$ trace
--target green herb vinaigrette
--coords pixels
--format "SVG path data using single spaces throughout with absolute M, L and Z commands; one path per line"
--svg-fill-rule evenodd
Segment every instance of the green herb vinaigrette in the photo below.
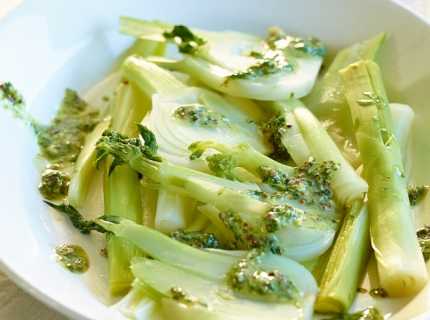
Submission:
M 89 269 L 90 263 L 88 256 L 84 249 L 80 246 L 68 244 L 63 244 L 55 248 L 55 252 L 56 260 L 65 268 L 73 273 L 77 273 L 80 274 L 85 272 Z
M 42 130 L 38 137 L 38 144 L 42 154 L 47 160 L 54 164 L 58 164 L 64 167 L 73 164 L 76 160 L 84 144 L 86 135 L 93 129 L 99 117 L 99 111 L 91 107 L 76 94 L 78 93 L 66 88 L 66 93 L 60 107 L 51 123 Z
M 430 226 L 424 226 L 416 231 L 422 254 L 425 261 L 428 261 L 430 257 Z
M 269 37 L 263 44 L 263 52 L 250 51 L 249 56 L 256 58 L 256 63 L 245 70 L 238 71 L 226 77 L 225 86 L 231 79 L 240 79 L 251 80 L 265 76 L 270 75 L 272 76 L 294 71 L 297 66 L 295 58 L 302 58 L 307 56 L 322 57 L 326 54 L 325 46 L 317 39 L 313 37 L 306 39 L 298 37 L 293 37 L 288 35 L 278 27 L 274 27 L 269 30 Z
M 45 170 L 41 177 L 41 181 L 38 187 L 39 192 L 43 195 L 44 198 L 52 200 L 61 199 L 67 196 L 70 180 L 70 175 L 66 172 L 60 171 L 58 165 L 48 165 Z
M 83 147 L 86 136 L 94 127 L 99 117 L 99 111 L 91 107 L 78 96 L 76 92 L 66 88 L 65 96 L 56 115 L 49 125 L 44 125 L 35 120 L 28 112 L 25 107 L 25 103 L 21 94 L 15 89 L 11 83 L 7 82 L 0 84 L 0 105 L 11 112 L 14 116 L 21 121 L 37 136 L 38 144 L 42 156 L 50 163 L 46 168 L 45 172 L 41 176 L 41 181 L 38 189 L 45 198 L 50 199 L 63 199 L 67 194 L 70 177 L 63 169 L 74 164 Z
M 359 311 L 354 313 L 348 314 L 337 315 L 330 318 L 323 318 L 323 320 L 383 320 L 384 318 L 379 311 L 379 310 L 372 306 L 371 306 L 366 309 L 361 311 Z
M 197 53 L 200 48 L 206 44 L 205 40 L 194 35 L 186 26 L 182 25 L 177 25 L 173 27 L 172 31 L 163 33 L 163 36 L 167 39 L 173 40 L 178 46 L 181 53 L 193 55 Z
M 183 124 L 188 125 L 207 127 L 217 127 L 224 126 L 229 123 L 229 119 L 225 116 L 211 110 L 200 104 L 191 104 L 189 105 L 185 105 L 178 108 L 173 112 L 175 118 Z
M 184 292 L 182 288 L 175 286 L 170 289 L 170 292 L 172 296 L 172 298 L 180 303 L 190 306 L 196 305 L 198 304 L 202 306 L 207 307 L 206 303 L 200 299 L 192 296 Z
M 333 230 L 337 229 L 343 214 L 343 209 L 331 199 L 332 193 L 329 187 L 333 172 L 337 170 L 338 165 L 332 161 L 325 161 L 319 164 L 312 157 L 303 167 L 296 168 L 294 177 L 289 177 L 283 173 L 266 166 L 260 168 L 260 175 L 263 181 L 279 190 L 272 193 L 260 191 L 245 191 L 246 194 L 263 202 L 270 202 L 272 205 L 265 215 L 258 217 L 248 215 L 232 210 L 220 212 L 219 217 L 226 227 L 232 231 L 237 241 L 245 244 L 247 248 L 258 248 L 276 254 L 284 253 L 284 247 L 275 233 L 285 225 L 293 225 L 298 227 L 307 226 L 314 229 L 323 230 L 329 228 Z M 286 203 L 293 201 L 304 210 L 297 209 Z
M 428 191 L 429 187 L 426 185 L 409 185 L 408 188 L 408 195 L 411 207 L 412 206 L 417 205 L 426 195 Z
M 269 156 L 273 159 L 281 163 L 285 163 L 290 159 L 290 155 L 286 148 L 282 142 L 281 137 L 287 132 L 285 131 L 289 129 L 293 126 L 287 123 L 285 117 L 278 115 L 274 115 L 265 122 L 260 124 L 260 130 L 262 134 L 266 141 L 273 146 L 274 152 Z
M 193 247 L 202 249 L 207 248 L 215 248 L 220 249 L 217 238 L 211 233 L 204 233 L 200 231 L 192 231 L 178 230 L 170 233 L 170 237 L 182 243 L 187 244 Z
M 261 251 L 251 250 L 244 259 L 242 259 L 227 273 L 227 280 L 228 284 L 234 291 L 253 299 L 274 302 L 278 302 L 299 303 L 301 298 L 300 290 L 297 288 L 294 282 L 277 270 L 272 270 L 268 271 L 263 269 L 261 265 L 261 258 L 265 253 Z

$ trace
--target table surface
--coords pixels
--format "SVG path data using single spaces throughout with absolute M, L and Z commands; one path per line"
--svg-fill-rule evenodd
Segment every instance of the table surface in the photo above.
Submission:
M 0 271 L 0 319 L 11 320 L 19 319 L 34 320 L 62 320 L 67 318 L 42 303 L 27 293 L 15 284 L 6 276 Z M 430 20 L 430 0 L 397 0 L 397 2 L 403 3 Z M 0 20 L 22 2 L 24 0 L 0 0 Z

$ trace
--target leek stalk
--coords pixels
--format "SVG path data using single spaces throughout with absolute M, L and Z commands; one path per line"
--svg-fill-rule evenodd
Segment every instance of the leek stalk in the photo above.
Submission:
M 339 72 L 345 87 L 345 92 L 351 111 L 355 134 L 363 163 L 365 180 L 369 183 L 368 201 L 369 205 L 372 244 L 376 257 L 381 286 L 393 297 L 404 296 L 415 293 L 422 288 L 428 279 L 427 273 L 415 232 L 412 220 L 405 176 L 403 172 L 402 158 L 398 140 L 395 134 L 395 129 L 380 71 L 378 65 L 370 60 L 356 62 Z

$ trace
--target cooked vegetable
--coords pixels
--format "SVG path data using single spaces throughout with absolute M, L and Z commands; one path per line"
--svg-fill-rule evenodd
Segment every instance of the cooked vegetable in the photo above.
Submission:
M 356 294 L 370 251 L 370 237 L 369 233 L 370 219 L 367 207 L 367 203 L 363 203 L 363 199 L 357 199 L 351 205 L 343 220 L 339 234 L 336 240 L 319 286 L 319 291 L 317 300 L 315 304 L 315 311 L 323 313 L 335 313 L 342 314 L 347 313 Z
M 288 100 L 272 102 L 261 102 L 261 105 L 270 110 L 274 110 L 276 115 L 276 121 L 281 124 L 277 129 L 280 136 L 279 140 L 287 150 L 294 162 L 300 166 L 307 162 L 312 157 L 317 161 L 334 162 L 336 166 L 333 170 L 330 187 L 333 192 L 336 199 L 345 206 L 357 198 L 361 198 L 363 193 L 367 191 L 368 185 L 355 171 L 343 156 L 334 142 L 322 126 L 319 121 L 303 104 L 300 100 Z M 284 121 L 279 121 L 279 117 L 283 117 Z
M 88 193 L 89 187 L 96 171 L 92 162 L 96 154 L 95 144 L 100 137 L 104 130 L 105 130 L 110 126 L 111 117 L 109 116 L 101 120 L 87 138 L 86 142 L 80 154 L 77 159 L 70 181 L 68 193 L 68 197 L 70 204 L 77 208 L 81 208 L 84 206 L 86 197 Z
M 105 167 L 104 192 L 104 209 L 106 215 L 115 215 L 142 224 L 142 203 L 139 178 L 137 172 L 126 166 L 119 167 L 114 171 L 107 170 L 116 159 L 110 157 L 106 159 Z M 137 135 L 136 131 L 131 128 L 135 128 L 135 122 L 140 122 L 150 109 L 150 104 L 146 103 L 139 88 L 132 83 L 126 81 L 118 83 L 112 103 L 112 122 L 111 127 L 120 132 L 133 136 Z M 122 295 L 129 291 L 132 282 L 134 277 L 130 270 L 130 262 L 132 257 L 144 254 L 138 248 L 124 239 L 107 234 L 107 242 L 109 277 L 109 286 L 112 295 Z
M 229 318 L 255 319 L 263 317 L 269 312 L 272 318 L 309 319 L 312 314 L 312 307 L 317 288 L 312 276 L 306 269 L 299 264 L 286 258 L 254 251 L 247 252 L 202 251 L 176 241 L 144 226 L 139 226 L 127 220 L 120 220 L 119 225 L 98 219 L 94 221 L 107 230 L 132 241 L 155 260 L 134 257 L 132 269 L 137 279 L 133 284 L 134 288 L 131 294 L 137 298 L 129 300 L 130 304 L 138 303 L 141 298 L 134 291 L 139 290 L 158 304 L 161 304 L 162 312 L 170 317 L 174 314 L 180 319 L 192 317 L 195 312 L 200 312 L 203 318 L 223 316 Z
M 40 126 L 25 111 L 22 98 L 9 83 L 0 84 L 0 104 L 21 116 L 42 142 L 41 149 L 59 155 L 60 166 L 73 164 L 79 152 L 69 191 L 70 204 L 46 204 L 67 214 L 74 225 L 83 233 L 94 231 L 107 232 L 110 290 L 115 295 L 129 294 L 113 307 L 131 318 L 155 318 L 163 316 L 178 319 L 203 318 L 207 319 L 272 318 L 309 319 L 314 311 L 346 313 L 353 299 L 370 249 L 369 224 L 372 219 L 372 243 L 376 251 L 382 286 L 393 296 L 417 291 L 428 278 L 422 263 L 412 271 L 416 251 L 410 236 L 411 217 L 400 210 L 405 209 L 404 175 L 398 145 L 406 145 L 406 140 L 394 135 L 394 127 L 390 122 L 381 80 L 369 61 L 357 76 L 358 64 L 343 72 L 346 87 L 344 91 L 338 71 L 359 58 L 373 59 L 385 37 L 381 35 L 341 51 L 314 91 L 310 93 L 325 54 L 325 46 L 318 39 L 291 37 L 278 27 L 270 27 L 268 39 L 242 33 L 201 31 L 158 21 L 151 22 L 122 17 L 121 32 L 138 37 L 127 53 L 135 53 L 124 60 L 121 79 L 103 119 L 96 125 L 97 114 L 73 91 L 67 90 L 59 115 L 66 119 L 65 127 Z M 94 169 L 88 166 L 93 159 L 96 168 L 104 173 L 104 216 L 88 222 L 74 207 L 83 208 Z M 368 180 L 372 185 L 369 192 L 370 217 L 363 197 L 369 186 L 354 169 L 360 164 L 355 138 L 346 126 L 329 123 L 333 119 L 349 122 L 351 112 Z M 41 189 L 65 196 L 68 184 L 66 173 L 47 172 Z M 413 114 L 400 106 L 398 116 L 406 121 L 395 129 L 406 134 Z M 167 43 L 175 43 L 183 60 L 166 59 L 163 52 Z M 412 205 L 428 190 L 425 186 L 410 186 L 409 197 Z M 425 258 L 428 250 L 427 227 L 417 231 Z M 393 244 L 413 249 L 402 257 L 410 263 L 395 263 L 399 253 Z M 365 316 L 380 317 L 375 308 L 359 314 L 343 314 L 344 318 Z M 70 137 L 78 136 L 77 128 L 86 133 L 95 128 L 84 145 L 84 134 L 70 144 Z M 350 104 L 370 110 L 350 112 L 344 94 L 345 90 Z M 59 144 L 51 144 L 50 137 L 61 131 Z M 375 136 L 383 140 L 377 147 L 370 144 Z M 374 179 L 378 169 L 383 175 L 383 183 Z M 314 307 L 317 289 L 314 278 L 320 283 L 319 294 Z M 397 266 L 410 269 L 396 274 Z M 373 157 L 379 150 L 383 160 Z M 303 98 L 309 109 L 297 98 Z M 385 196 L 394 189 L 397 194 Z
M 302 98 L 304 103 L 321 122 L 341 151 L 344 156 L 351 164 L 355 169 L 359 167 L 361 163 L 351 120 L 351 116 L 347 101 L 344 92 L 344 88 L 339 73 L 340 70 L 357 61 L 366 59 L 373 60 L 377 55 L 385 39 L 387 33 L 383 32 L 375 36 L 360 43 L 356 43 L 349 47 L 342 50 L 337 54 L 322 78 L 318 80 L 309 95 Z
M 340 72 L 351 111 L 356 138 L 363 162 L 364 170 L 364 175 L 369 184 L 369 194 L 368 192 L 372 243 L 376 256 L 381 286 L 393 297 L 408 295 L 416 292 L 422 288 L 428 279 L 427 273 L 416 237 L 412 221 L 405 177 L 403 171 L 402 158 L 394 126 L 380 72 L 378 67 L 374 62 L 367 60 L 354 63 Z
M 286 35 L 283 31 L 278 28 L 269 29 L 269 36 L 267 40 L 257 36 L 242 33 L 228 32 L 218 33 L 199 30 L 191 30 L 182 25 L 176 26 L 164 22 L 156 21 L 152 22 L 124 17 L 120 18 L 120 32 L 135 36 L 141 39 L 149 39 L 157 41 L 175 40 L 184 58 L 179 61 L 160 59 L 151 60 L 165 67 L 186 73 L 201 81 L 215 90 L 237 96 L 260 100 L 274 100 L 287 99 L 292 96 L 299 98 L 309 93 L 314 83 L 319 71 L 325 51 L 324 46 L 315 38 L 304 39 Z
M 309 260 L 325 251 L 330 245 L 342 214 L 341 208 L 330 199 L 331 193 L 327 186 L 331 178 L 331 163 L 319 164 L 311 160 L 305 166 L 294 169 L 294 176 L 290 176 L 291 168 L 283 172 L 272 167 L 263 166 L 268 162 L 252 164 L 250 170 L 255 173 L 258 169 L 268 192 L 263 192 L 254 184 L 228 180 L 186 168 L 177 166 L 156 155 L 137 139 L 128 139 L 111 130 L 106 131 L 98 143 L 99 155 L 96 164 L 108 153 L 115 157 L 113 164 L 127 164 L 142 174 L 160 183 L 147 186 L 178 193 L 192 197 L 197 200 L 214 206 L 220 211 L 219 215 L 224 224 L 235 233 L 235 237 L 248 248 L 265 247 L 271 252 L 282 253 L 300 261 Z M 147 128 L 137 125 L 142 136 L 150 134 Z M 273 182 L 276 175 L 288 177 L 285 181 Z M 154 142 L 154 136 L 149 139 Z M 230 147 L 224 147 L 228 152 Z
M 315 311 L 326 313 L 339 313 L 344 314 L 349 310 L 357 291 L 358 285 L 371 249 L 370 238 L 370 218 L 367 206 L 367 195 L 364 200 L 358 199 L 353 202 L 344 218 L 338 235 L 335 240 L 331 252 L 326 252 L 323 256 L 329 255 L 326 261 L 321 261 L 324 257 L 320 258 L 317 264 L 312 270 L 314 276 L 321 275 L 320 289 L 317 298 L 315 306 Z M 390 108 L 395 116 L 393 122 L 396 129 L 396 136 L 402 151 L 406 151 L 406 143 L 413 117 L 413 113 L 409 106 L 397 104 L 395 105 L 390 104 Z M 362 166 L 356 171 L 362 173 Z

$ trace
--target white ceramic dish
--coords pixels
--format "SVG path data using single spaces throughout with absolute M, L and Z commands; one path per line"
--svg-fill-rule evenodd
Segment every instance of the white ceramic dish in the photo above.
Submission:
M 116 60 L 133 40 L 117 33 L 118 15 L 126 15 L 148 19 L 161 19 L 174 23 L 183 23 L 193 27 L 216 30 L 231 29 L 264 35 L 265 30 L 272 25 L 279 25 L 294 35 L 313 35 L 321 39 L 329 49 L 329 60 L 337 50 L 386 30 L 389 36 L 379 59 L 391 102 L 407 103 L 412 106 L 417 114 L 411 135 L 406 166 L 413 183 L 430 184 L 430 142 L 427 138 L 430 134 L 430 25 L 399 5 L 387 0 L 344 1 L 340 0 L 278 0 L 256 1 L 242 0 L 194 1 L 72 0 L 57 1 L 29 0 L 22 4 L 0 22 L 0 81 L 11 81 L 25 96 L 30 112 L 39 120 L 46 123 L 53 116 L 66 86 L 85 94 L 93 85 L 113 72 L 117 66 Z M 107 308 L 105 262 L 98 254 L 102 237 L 80 235 L 58 214 L 51 214 L 42 202 L 37 190 L 38 174 L 32 160 L 38 150 L 34 138 L 5 112 L 0 110 L 0 245 L 0 268 L 19 285 L 45 303 L 72 318 L 95 319 L 122 319 Z M 416 297 L 393 300 L 385 300 L 379 303 L 381 310 L 392 319 L 430 319 L 430 287 L 428 286 Z M 93 261 L 91 271 L 82 276 L 69 274 L 51 259 L 55 245 L 70 242 L 84 246 Z M 430 222 L 430 196 L 414 212 L 417 227 Z M 372 302 L 364 298 L 355 303 L 357 309 Z M 95 103 L 102 101 L 93 97 Z M 369 279 L 376 284 L 378 279 Z

